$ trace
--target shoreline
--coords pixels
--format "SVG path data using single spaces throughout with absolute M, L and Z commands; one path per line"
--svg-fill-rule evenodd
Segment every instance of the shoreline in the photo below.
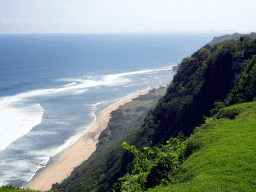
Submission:
M 110 113 L 118 108 L 123 105 L 131 101 L 140 95 L 144 95 L 148 93 L 152 88 L 147 89 L 139 92 L 126 97 L 120 101 L 117 102 L 109 106 L 105 109 L 99 114 L 94 122 L 86 129 L 82 135 L 77 141 L 67 148 L 55 156 L 54 156 L 49 159 L 56 159 L 47 163 L 46 167 L 38 170 L 34 176 L 23 188 L 28 188 L 36 190 L 50 190 L 53 184 L 57 182 L 59 183 L 69 176 L 75 167 L 79 166 L 83 161 L 87 160 L 96 149 L 96 145 L 98 142 L 98 138 L 100 134 L 107 126 L 108 122 L 110 118 Z M 160 86 L 165 86 L 164 84 Z M 160 87 L 154 87 L 159 88 Z

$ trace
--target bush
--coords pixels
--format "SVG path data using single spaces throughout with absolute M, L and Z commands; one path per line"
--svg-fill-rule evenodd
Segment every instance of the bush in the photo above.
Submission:
M 119 179 L 120 183 L 116 183 L 110 191 L 143 191 L 151 187 L 153 187 L 161 183 L 166 184 L 171 181 L 173 176 L 178 173 L 180 166 L 184 159 L 186 151 L 187 141 L 183 139 L 183 135 L 179 134 L 177 138 L 172 138 L 168 140 L 166 145 L 162 145 L 162 148 L 153 147 L 155 148 L 147 147 L 144 148 L 144 152 L 140 152 L 135 146 L 131 146 L 126 142 L 123 143 L 123 147 L 133 153 L 135 157 L 133 161 L 133 169 L 131 174 L 127 174 L 123 177 Z
M 210 112 L 212 116 L 213 116 L 219 112 L 219 110 L 225 107 L 225 103 L 220 101 L 220 100 L 216 101 L 215 101 L 213 105 L 215 106 L 213 108 Z
M 218 119 L 222 118 L 226 118 L 233 119 L 239 114 L 239 111 L 236 109 L 220 109 L 214 117 Z

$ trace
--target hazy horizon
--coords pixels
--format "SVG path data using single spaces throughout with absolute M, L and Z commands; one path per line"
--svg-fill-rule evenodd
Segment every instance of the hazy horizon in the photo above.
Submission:
M 153 0 L 131 0 L 127 1 L 121 0 L 109 0 L 105 1 L 87 0 L 89 1 L 75 0 L 71 1 L 67 0 L 39 0 L 35 1 L 31 0 L 9 0 L 0 2 L 0 34 L 17 34 L 46 33 L 67 33 L 90 34 L 125 34 L 172 33 L 229 33 L 248 33 L 256 31 L 253 19 L 256 15 L 254 9 L 256 5 L 255 1 L 250 0 L 245 3 L 237 0 L 229 1 L 223 1 L 217 0 L 213 2 L 198 0 L 189 0 L 171 1 L 161 0 L 157 1 Z

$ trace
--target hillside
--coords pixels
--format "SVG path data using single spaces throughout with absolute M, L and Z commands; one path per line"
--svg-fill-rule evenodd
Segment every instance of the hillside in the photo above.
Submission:
M 256 131 L 255 127 L 256 121 L 256 102 L 250 102 L 231 106 L 227 109 L 231 109 L 240 111 L 238 116 L 235 117 L 235 119 L 223 118 L 218 119 L 214 118 L 209 118 L 201 127 L 197 128 L 194 135 L 188 139 L 193 140 L 194 144 L 199 145 L 201 148 L 194 153 L 182 164 L 181 169 L 184 170 L 181 175 L 177 175 L 177 181 L 167 186 L 162 185 L 147 191 L 219 191 L 256 191 L 256 178 L 255 174 L 256 170 L 256 165 L 255 161 L 256 155 L 255 153 L 256 147 L 255 141 L 256 137 Z M 186 182 L 178 182 L 179 178 L 184 178 L 187 177 Z
M 106 129 L 100 137 L 103 143 L 107 142 L 109 147 L 99 147 L 96 152 L 90 159 L 78 167 L 72 172 L 71 176 L 59 184 L 55 184 L 52 189 L 57 189 L 60 191 L 105 191 L 111 187 L 119 178 L 130 172 L 132 167 L 131 163 L 134 157 L 131 153 L 122 148 L 122 143 L 127 142 L 141 150 L 146 146 L 152 147 L 164 145 L 170 137 L 175 137 L 181 132 L 186 136 L 190 136 L 193 132 L 194 128 L 205 122 L 205 116 L 211 116 L 211 110 L 214 106 L 218 108 L 219 106 L 234 104 L 238 102 L 252 101 L 255 97 L 255 91 L 248 90 L 255 90 L 255 67 L 256 59 L 251 57 L 255 53 L 256 47 L 255 40 L 245 36 L 241 45 L 240 40 L 235 40 L 223 41 L 212 46 L 206 45 L 191 55 L 191 57 L 183 59 L 175 76 L 164 97 L 160 99 L 155 108 L 139 117 L 135 123 L 128 127 L 122 125 L 122 121 L 123 115 L 116 111 L 115 115 L 108 125 L 117 124 L 116 128 L 121 127 L 126 127 L 126 134 L 122 134 L 122 138 L 117 139 L 113 142 L 108 142 L 110 137 L 115 133 L 114 129 Z M 243 75 L 238 77 L 241 71 Z M 236 97 L 238 92 L 239 98 Z M 250 97 L 246 97 L 249 93 Z M 217 103 L 215 101 L 223 101 Z
M 144 153 L 140 153 L 131 147 L 123 146 L 135 154 L 134 168 L 132 172 L 121 179 L 120 187 L 116 184 L 112 191 L 125 191 L 132 192 L 148 190 L 149 191 L 242 191 L 256 191 L 256 178 L 255 174 L 256 168 L 255 157 L 256 143 L 255 145 L 256 133 L 255 125 L 256 123 L 256 102 L 251 102 L 235 105 L 221 109 L 217 114 L 210 118 L 207 118 L 205 123 L 195 129 L 194 133 L 186 140 L 182 140 L 178 138 L 170 140 L 167 144 L 159 148 L 146 149 Z M 158 180 L 161 175 L 167 176 L 161 179 L 161 185 L 157 185 L 154 189 L 148 187 L 155 187 L 151 185 Z M 193 152 L 188 158 L 185 153 L 193 148 Z

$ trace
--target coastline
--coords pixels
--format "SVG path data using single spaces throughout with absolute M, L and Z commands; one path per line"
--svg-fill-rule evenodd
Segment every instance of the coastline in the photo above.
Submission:
M 123 105 L 129 102 L 134 98 L 138 97 L 139 95 L 143 95 L 147 94 L 150 89 L 147 89 L 140 92 L 127 97 L 122 100 L 117 102 L 103 110 L 96 119 L 80 138 L 73 144 L 58 154 L 58 158 L 56 161 L 37 173 L 32 180 L 25 185 L 24 188 L 28 188 L 36 190 L 50 190 L 53 184 L 57 182 L 59 183 L 61 182 L 70 175 L 74 168 L 83 163 L 83 161 L 87 160 L 90 156 L 96 149 L 96 145 L 98 142 L 98 138 L 100 134 L 107 126 L 108 122 L 110 118 L 110 113 L 118 108 Z

